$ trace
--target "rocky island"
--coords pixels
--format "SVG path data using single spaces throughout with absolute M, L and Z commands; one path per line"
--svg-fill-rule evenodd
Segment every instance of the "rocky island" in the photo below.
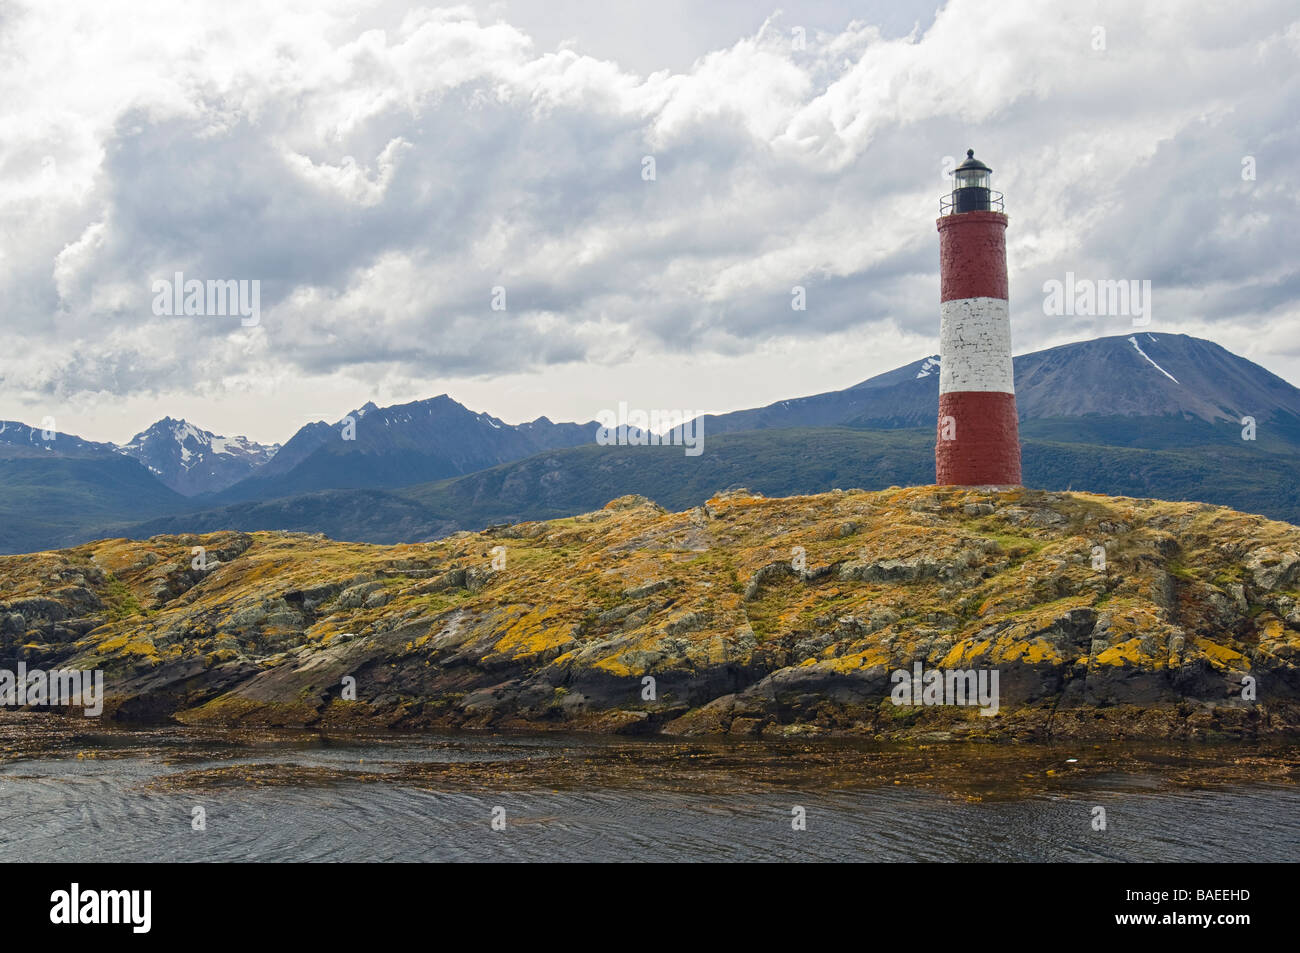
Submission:
M 101 541 L 58 551 L 0 557 L 0 653 L 31 668 L 103 670 L 107 721 L 247 726 L 547 729 L 676 735 L 725 734 L 766 738 L 853 735 L 885 739 L 1226 738 L 1300 730 L 1300 527 L 1209 505 L 1026 490 L 914 487 L 772 499 L 733 489 L 685 512 L 671 513 L 642 497 L 621 497 L 595 512 L 565 519 L 504 525 L 425 543 L 389 546 L 337 542 L 318 535 L 232 532 Z M 895 704 L 892 674 L 916 667 L 997 671 L 1000 705 L 991 716 L 969 706 Z

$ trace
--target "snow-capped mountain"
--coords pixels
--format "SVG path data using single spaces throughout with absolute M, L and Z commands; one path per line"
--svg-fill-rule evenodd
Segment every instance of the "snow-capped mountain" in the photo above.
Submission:
M 113 454 L 118 449 L 114 444 L 89 441 L 68 433 L 26 424 L 15 420 L 0 420 L 0 458 L 47 456 L 52 457 L 93 457 Z
M 118 449 L 122 453 L 135 458 L 169 488 L 188 496 L 221 490 L 240 481 L 274 457 L 280 448 L 278 444 L 266 447 L 243 436 L 225 437 L 202 429 L 186 421 L 165 417 Z

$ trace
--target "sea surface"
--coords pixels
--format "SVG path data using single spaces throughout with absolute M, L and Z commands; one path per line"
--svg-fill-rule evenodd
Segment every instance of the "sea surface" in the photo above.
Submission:
M 833 740 L 779 742 L 639 739 L 574 735 L 408 734 L 326 736 L 317 733 L 167 728 L 108 730 L 42 714 L 0 719 L 0 860 L 7 861 L 936 861 L 1292 861 L 1300 857 L 1300 750 L 1295 744 L 1154 746 L 889 745 Z

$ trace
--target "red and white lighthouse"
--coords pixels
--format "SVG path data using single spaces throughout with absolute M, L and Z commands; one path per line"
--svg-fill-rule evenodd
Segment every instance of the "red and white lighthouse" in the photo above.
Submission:
M 1010 336 L 1005 239 L 1007 218 L 1002 211 L 1002 194 L 990 190 L 990 169 L 968 150 L 966 160 L 954 170 L 954 189 L 940 202 L 941 316 L 939 421 L 936 445 L 936 483 L 942 485 L 1021 485 L 1021 464 Z

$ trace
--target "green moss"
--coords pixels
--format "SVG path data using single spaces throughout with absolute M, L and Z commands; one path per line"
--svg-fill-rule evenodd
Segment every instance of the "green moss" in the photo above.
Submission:
M 1242 582 L 1242 571 L 1240 567 L 1234 565 L 1222 569 L 1216 573 L 1212 580 L 1215 585 L 1225 589 L 1232 585 L 1239 584 Z
M 907 726 L 916 722 L 921 716 L 924 710 L 922 706 L 897 705 L 887 699 L 881 703 L 880 708 L 884 715 L 900 726 Z
M 145 613 L 133 592 L 120 580 L 114 576 L 110 576 L 107 581 L 103 596 L 109 607 L 108 620 L 114 622 Z
M 998 543 L 1007 557 L 1013 560 L 1020 559 L 1036 554 L 1046 546 L 1046 541 L 1020 535 L 1001 533 L 984 533 L 985 537 Z
M 409 606 L 427 606 L 435 615 L 452 609 L 464 602 L 471 596 L 469 592 L 460 588 L 433 593 L 423 594 L 409 601 L 404 600 L 400 603 L 400 607 L 405 608 Z M 391 605 L 390 610 L 397 607 Z

